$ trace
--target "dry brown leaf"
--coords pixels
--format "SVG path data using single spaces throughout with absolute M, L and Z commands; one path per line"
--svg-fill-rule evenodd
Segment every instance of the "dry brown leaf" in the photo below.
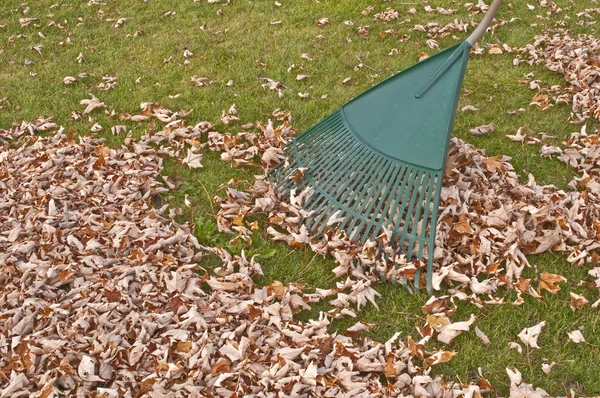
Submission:
M 546 290 L 554 294 L 561 290 L 559 284 L 559 283 L 568 281 L 567 279 L 559 275 L 546 272 L 541 272 L 539 279 L 538 291 L 541 295 L 542 290 Z
M 572 292 L 570 292 L 570 296 L 571 298 L 570 303 L 570 307 L 574 310 L 580 309 L 584 306 L 590 302 L 583 296 Z

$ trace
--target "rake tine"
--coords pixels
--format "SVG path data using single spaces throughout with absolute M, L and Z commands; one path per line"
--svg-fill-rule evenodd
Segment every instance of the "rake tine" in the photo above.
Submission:
M 315 155 L 314 148 L 319 147 L 324 144 L 327 145 L 334 143 L 340 138 L 338 133 L 343 126 L 340 120 L 333 120 L 320 127 L 319 129 L 306 134 L 308 136 L 305 141 L 299 143 L 294 147 L 298 148 L 298 155 L 303 157 L 306 154 Z M 311 155 L 308 159 L 312 159 Z
M 372 165 L 372 159 L 376 156 L 373 154 L 365 153 L 361 151 L 356 157 L 360 159 L 356 165 L 353 166 L 354 170 L 351 171 L 349 176 L 338 186 L 334 186 L 332 190 L 332 196 L 336 202 L 345 207 L 346 198 L 357 188 L 365 177 L 365 175 L 369 172 Z M 344 171 L 349 171 L 347 167 Z
M 313 140 L 309 142 L 291 146 L 290 148 L 294 153 L 294 157 L 299 161 L 297 162 L 305 167 L 310 167 L 311 164 L 316 163 L 326 154 L 320 151 L 315 151 L 315 147 L 325 147 L 332 144 L 335 146 L 340 144 L 340 134 L 337 134 L 337 130 L 341 127 L 341 122 L 332 121 L 324 126 L 322 130 L 316 131 L 316 134 L 308 133 L 304 135 L 310 135 L 309 139 Z
M 432 243 L 428 245 L 428 250 L 427 279 L 426 284 L 427 284 L 426 288 L 429 295 L 432 295 L 433 291 L 432 284 L 432 274 L 434 250 L 434 244 Z
M 357 145 L 351 141 L 350 137 L 344 135 L 340 135 L 337 142 L 331 147 L 331 154 L 327 157 L 316 157 L 314 156 L 303 165 L 308 168 L 308 173 L 315 176 L 321 186 L 326 186 L 324 178 L 330 179 L 335 177 L 331 174 L 337 169 L 347 167 L 346 165 L 353 156 L 356 156 L 351 152 L 346 152 L 347 148 L 354 149 Z M 325 173 L 322 178 L 318 178 L 321 173 Z M 322 143 L 323 147 L 328 143 Z
M 396 168 L 396 164 L 391 164 L 388 170 L 381 183 L 379 191 L 381 191 L 376 201 L 373 201 L 371 205 L 366 209 L 366 214 L 372 214 L 372 218 L 373 222 L 377 222 L 379 212 L 384 203 L 390 202 L 390 194 L 393 181 L 396 181 L 397 177 L 395 174 Z
M 293 173 L 297 167 L 291 168 L 290 166 L 287 176 L 288 177 L 284 182 L 279 184 L 281 188 L 286 190 L 290 188 L 289 187 L 293 186 L 295 182 L 289 178 Z M 306 163 L 303 167 L 308 167 L 309 170 L 305 173 L 304 179 L 311 180 L 310 176 L 312 164 L 314 163 L 317 164 L 319 159 L 312 158 L 312 160 Z M 330 159 L 329 163 L 333 162 L 334 164 L 338 165 L 342 165 L 346 162 L 336 162 Z M 310 181 L 312 186 L 313 181 Z M 299 168 L 303 166 L 298 165 Z M 343 143 L 338 144 L 341 146 Z
M 347 202 L 347 206 L 353 210 L 356 214 L 361 214 L 361 205 L 363 200 L 368 201 L 374 192 L 371 190 L 377 185 L 375 184 L 369 185 L 369 180 L 372 176 L 365 174 L 362 180 L 362 187 L 359 186 L 359 190 L 355 192 L 352 196 L 348 198 Z M 369 168 L 369 172 L 378 170 L 385 166 L 386 161 L 384 158 L 376 159 L 376 163 Z M 347 230 L 352 230 L 359 219 L 355 219 L 353 223 L 351 223 Z
M 400 235 L 406 235 L 408 240 L 407 247 L 406 255 L 409 262 L 412 258 L 413 250 L 416 239 L 416 237 L 408 233 L 409 227 L 411 227 L 411 223 L 415 219 L 410 217 L 415 209 L 415 205 L 418 197 L 418 202 L 422 201 L 424 193 L 424 189 L 417 189 L 422 186 L 423 181 L 427 178 L 427 174 L 423 173 L 423 174 L 419 176 L 419 183 L 415 186 L 411 195 L 410 203 L 408 209 L 406 213 L 404 225 Z M 420 270 L 415 271 L 415 279 L 414 284 L 416 289 L 418 289 L 419 283 Z
M 421 182 L 419 186 L 418 193 L 419 193 L 418 198 L 416 201 L 415 206 L 406 217 L 413 216 L 409 218 L 410 221 L 406 223 L 406 233 L 409 233 L 415 236 L 418 236 L 417 227 L 418 229 L 418 222 L 420 218 L 422 212 L 424 196 L 427 190 L 428 185 L 430 177 L 429 173 L 425 173 Z
M 373 209 L 376 203 L 381 204 L 384 200 L 387 195 L 387 187 L 385 187 L 385 183 L 387 182 L 394 167 L 393 163 L 388 162 L 385 169 L 384 173 L 380 173 L 378 179 L 376 183 L 372 185 L 372 189 L 367 194 L 368 197 L 370 197 L 370 201 L 365 198 L 364 202 L 357 212 L 363 214 L 369 215 Z M 378 196 L 374 196 L 377 191 L 383 191 Z M 372 217 L 369 221 L 373 223 L 375 218 L 376 217 Z
M 381 191 L 386 180 L 392 168 L 392 163 L 384 159 L 376 169 L 376 170 L 382 170 L 376 172 L 371 181 L 366 181 L 370 184 L 364 184 L 368 191 L 361 191 L 358 196 L 358 200 L 355 206 L 355 210 L 357 213 L 369 215 L 372 208 L 377 200 L 376 192 Z
M 318 210 L 321 205 L 321 203 L 325 203 L 327 202 L 327 198 L 318 191 L 314 191 L 316 192 L 312 195 L 318 195 L 315 199 L 310 201 L 310 203 L 305 204 L 304 209 L 307 212 L 314 214 L 314 212 L 318 211 Z
M 394 206 L 395 210 L 394 215 L 398 216 L 391 218 L 391 220 L 396 220 L 394 226 L 394 230 L 398 230 L 398 228 L 403 221 L 403 215 L 407 204 L 407 200 L 410 195 L 410 191 L 412 190 L 415 179 L 419 173 L 418 174 L 418 170 L 414 169 L 415 170 L 411 170 L 411 174 L 406 185 L 403 184 L 403 188 L 402 195 L 398 197 L 398 202 L 400 202 L 400 198 L 402 198 L 401 202 L 399 207 Z
M 366 158 L 363 159 L 355 171 L 361 175 L 353 180 L 355 181 L 347 181 L 353 183 L 345 189 L 345 194 L 343 193 L 339 194 L 336 198 L 338 202 L 343 204 L 350 209 L 350 202 L 353 196 L 356 192 L 362 185 L 363 189 L 365 183 L 369 178 L 368 174 L 375 168 L 374 163 L 375 161 L 377 165 L 381 162 L 381 159 L 377 159 L 375 154 L 368 154 Z M 341 191 L 338 188 L 337 192 Z
M 354 210 L 351 210 L 349 201 L 351 201 L 350 195 L 355 195 L 356 191 L 364 182 L 367 177 L 368 179 L 367 173 L 371 171 L 371 168 L 372 164 L 371 160 L 374 155 L 373 155 L 364 162 L 368 165 L 363 172 L 361 177 L 356 178 L 353 183 L 351 188 L 347 188 L 345 194 L 342 194 L 338 200 L 343 206 L 354 213 Z M 347 219 L 338 227 L 347 231 L 351 229 L 346 227 L 349 220 Z M 350 180 L 347 182 L 350 183 Z
M 324 120 L 306 132 L 295 139 L 289 142 L 288 145 L 310 145 L 311 139 L 317 139 L 320 135 L 324 135 L 328 132 L 331 125 L 339 123 L 341 120 L 338 113 L 334 113 L 334 114 Z
M 317 236 L 320 236 L 323 232 L 326 226 L 327 226 L 327 222 L 329 218 L 328 216 L 336 212 L 336 209 L 343 210 L 338 208 L 340 207 L 334 202 L 329 205 L 330 206 L 323 207 L 318 216 L 311 219 L 311 224 L 315 227 L 321 225 L 316 233 Z
M 422 238 L 427 238 L 427 228 L 430 215 L 429 212 L 431 205 L 430 201 L 435 187 L 436 177 L 434 174 L 432 174 L 426 189 L 427 189 L 427 194 L 422 211 L 422 218 L 423 222 L 420 228 L 418 228 L 417 235 L 424 237 Z
M 414 173 L 411 174 L 409 183 L 405 186 L 402 195 L 402 203 L 397 216 L 396 221 L 394 228 L 395 231 L 398 231 L 399 224 L 404 221 L 403 215 L 409 198 L 412 196 L 412 192 L 415 192 L 415 188 L 414 184 L 416 180 L 422 178 L 418 170 L 414 169 Z M 401 246 L 400 244 L 398 250 L 402 250 L 405 252 L 406 260 L 410 262 L 411 258 L 411 252 L 404 250 L 408 243 L 405 244 L 405 234 L 399 231 Z M 408 283 L 407 282 L 406 278 L 403 278 L 403 285 L 406 287 Z
M 420 268 L 415 271 L 415 278 L 413 283 L 416 290 L 417 289 L 418 291 L 419 287 L 421 269 Z M 411 241 L 410 245 L 409 243 L 409 248 L 408 250 L 412 252 L 412 251 L 417 240 L 414 238 L 412 238 Z
M 432 207 L 431 222 L 429 225 L 430 229 L 430 234 L 428 248 L 427 291 L 431 295 L 433 290 L 432 287 L 432 272 L 434 257 L 435 235 L 435 228 L 437 224 L 437 218 L 439 209 L 438 205 L 435 201 Z M 435 190 L 434 197 L 439 198 L 442 187 L 443 175 L 443 171 L 438 171 L 436 174 L 435 182 L 434 186 Z
M 312 128 L 307 132 L 303 134 L 296 140 L 291 141 L 290 144 L 300 145 L 309 147 L 322 139 L 325 135 L 325 139 L 329 138 L 329 134 L 332 130 L 334 131 L 339 128 L 340 125 L 343 126 L 343 122 L 337 113 L 331 117 L 324 120 Z
M 322 185 L 326 185 L 329 180 L 330 179 L 325 179 L 322 181 L 320 181 L 320 184 L 313 184 L 316 190 L 320 190 L 321 188 L 318 186 Z M 344 162 L 341 164 L 345 164 L 349 166 L 345 167 L 341 167 L 341 171 L 343 172 L 344 171 L 350 167 L 348 162 Z M 307 210 L 311 211 L 314 207 L 310 206 L 312 207 L 308 207 Z M 337 172 L 338 169 L 336 165 L 336 170 L 333 171 L 336 172 Z
M 406 216 L 404 218 L 404 224 L 400 235 L 409 235 L 407 231 L 409 226 L 410 220 L 409 216 L 412 214 L 415 204 L 417 196 L 419 195 L 418 188 L 421 184 L 421 183 L 425 176 L 425 174 L 421 174 L 418 178 L 419 183 L 415 185 L 410 196 L 410 201 L 409 206 L 406 212 Z M 412 256 L 412 252 L 407 252 L 407 256 Z
M 401 192 L 406 181 L 405 177 L 410 171 L 408 167 L 400 165 L 400 169 L 396 175 L 396 179 L 394 180 L 394 184 L 391 192 L 390 193 L 390 198 L 387 202 L 384 208 L 381 212 L 380 221 L 381 219 L 385 220 L 388 219 L 386 216 L 393 202 L 397 192 Z M 391 221 L 392 219 L 390 216 L 389 220 Z M 393 216 L 393 214 L 390 215 Z
M 351 169 L 355 159 L 361 154 L 366 152 L 356 145 L 344 139 L 344 140 L 340 142 L 339 148 L 334 148 L 339 152 L 333 157 L 325 160 L 315 166 L 322 175 L 318 180 L 319 184 L 317 185 L 324 187 L 323 189 L 327 189 L 331 181 L 336 182 L 342 174 Z M 308 172 L 312 174 L 310 168 Z
M 423 239 L 419 248 L 418 255 L 419 260 L 423 258 L 423 251 L 425 244 L 428 248 L 433 246 L 432 240 L 436 238 L 431 239 L 426 237 L 426 233 L 428 227 L 430 202 L 436 179 L 436 175 L 431 174 L 429 182 L 427 186 L 427 196 L 425 201 L 425 205 L 423 209 L 423 222 L 421 225 L 420 230 L 416 232 L 418 235 L 422 235 Z M 427 290 L 429 294 L 431 294 L 430 289 L 432 266 L 430 266 L 433 260 L 428 253 L 427 262 L 427 283 L 428 285 Z

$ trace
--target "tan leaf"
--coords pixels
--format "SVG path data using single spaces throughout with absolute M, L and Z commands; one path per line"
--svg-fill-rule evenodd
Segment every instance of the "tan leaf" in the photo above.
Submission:
M 431 366 L 434 365 L 450 361 L 457 353 L 456 352 L 444 351 L 439 351 L 428 358 L 426 359 L 426 363 Z
M 460 222 L 455 224 L 453 228 L 453 230 L 454 230 L 462 234 L 473 234 L 475 231 L 471 228 L 465 214 L 464 216 L 464 214 L 460 216 Z
M 571 298 L 570 303 L 570 307 L 574 310 L 578 309 L 584 306 L 589 302 L 584 296 L 571 292 L 570 293 Z
M 231 368 L 230 363 L 226 358 L 221 358 L 211 367 L 210 374 L 212 375 L 225 373 L 229 372 Z
M 286 290 L 286 287 L 279 281 L 275 281 L 267 285 L 268 290 L 277 297 L 279 298 L 283 298 L 285 294 Z
M 472 135 L 477 136 L 488 134 L 494 131 L 494 128 L 492 123 L 491 123 L 487 125 L 482 125 L 469 129 L 469 131 Z
M 585 342 L 585 340 L 580 330 L 575 330 L 573 331 L 568 333 L 569 340 L 575 343 Z
M 540 295 L 542 290 L 546 290 L 554 294 L 561 290 L 560 286 L 558 284 L 561 282 L 566 282 L 567 279 L 559 275 L 546 272 L 542 272 L 540 275 L 540 280 L 538 288 L 538 293 L 539 291 Z
M 467 321 L 451 323 L 451 324 L 445 326 L 437 337 L 438 341 L 446 344 L 450 344 L 454 338 L 464 331 L 468 331 L 471 324 L 473 324 L 476 319 L 475 315 L 471 314 L 471 318 Z
M 427 314 L 426 319 L 427 319 L 427 323 L 434 329 L 442 328 L 450 323 L 449 319 L 444 315 L 433 315 Z
M 180 352 L 189 353 L 192 348 L 192 342 L 184 341 L 179 341 L 177 342 L 176 351 Z
M 386 364 L 384 369 L 385 375 L 386 377 L 391 378 L 397 377 L 399 375 L 399 371 L 394 365 L 394 356 L 390 353 L 387 358 Z
M 483 158 L 483 162 L 487 167 L 489 171 L 495 172 L 496 170 L 500 170 L 501 172 L 505 172 L 505 167 L 503 163 L 498 160 L 503 156 L 499 154 L 493 157 Z
M 534 348 L 540 348 L 537 343 L 537 340 L 543 328 L 547 322 L 543 321 L 532 327 L 523 329 L 518 335 L 518 336 L 525 345 Z
M 475 329 L 476 336 L 480 338 L 485 345 L 487 345 L 491 344 L 491 343 L 487 335 L 476 326 Z
M 119 302 L 121 299 L 121 295 L 120 291 L 116 288 L 115 289 L 111 289 L 105 288 L 103 291 L 103 295 L 107 298 L 108 302 Z

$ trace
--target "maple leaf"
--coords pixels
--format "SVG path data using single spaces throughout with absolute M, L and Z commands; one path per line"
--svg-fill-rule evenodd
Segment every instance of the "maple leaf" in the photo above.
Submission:
M 361 332 L 369 330 L 375 326 L 374 324 L 370 324 L 362 321 L 360 321 L 355 324 L 346 330 L 345 334 L 350 337 L 355 338 L 359 338 L 361 334 Z
M 519 142 L 523 142 L 527 136 L 528 135 L 523 135 L 522 133 L 524 126 L 521 126 L 517 131 L 516 135 L 505 135 L 505 136 L 513 141 Z
M 117 20 L 113 26 L 115 27 L 113 28 L 118 28 L 124 25 L 128 20 L 128 18 L 126 18 L 122 17 Z
M 473 324 L 476 319 L 476 315 L 472 314 L 471 315 L 470 319 L 467 321 L 451 323 L 444 326 L 437 337 L 438 341 L 446 344 L 450 344 L 454 338 L 464 331 L 468 331 L 471 324 Z
M 472 112 L 478 111 L 478 108 L 475 107 L 471 105 L 467 105 L 463 107 L 462 106 L 461 111 L 465 112 L 466 111 L 474 111 Z
M 542 272 L 540 275 L 540 279 L 538 289 L 537 289 L 540 294 L 542 290 L 546 290 L 554 294 L 561 290 L 558 284 L 561 282 L 566 282 L 567 279 L 559 275 L 554 274 L 546 272 Z
M 522 352 L 522 346 L 515 342 L 511 342 L 508 344 L 508 348 L 512 349 L 516 349 L 520 355 Z
M 491 172 L 495 172 L 496 170 L 500 170 L 501 172 L 505 172 L 505 168 L 504 164 L 500 161 L 498 160 L 503 156 L 499 154 L 495 156 L 486 158 L 483 159 L 483 162 Z
M 516 369 L 512 370 L 506 367 L 506 371 L 509 377 L 511 383 L 510 388 L 510 398 L 546 398 L 550 396 L 546 391 L 540 388 L 536 388 L 534 389 L 532 385 L 524 383 L 522 379 L 522 374 Z
M 192 149 L 188 149 L 187 154 L 187 155 L 182 161 L 183 164 L 187 164 L 189 168 L 202 168 L 203 166 L 201 163 L 203 156 L 202 154 L 198 153 L 194 153 Z
M 393 355 L 389 354 L 387 358 L 386 364 L 384 369 L 385 375 L 388 378 L 394 378 L 398 376 L 399 374 L 399 369 L 395 366 L 394 361 Z
M 537 340 L 543 328 L 547 322 L 543 321 L 538 324 L 532 327 L 523 329 L 518 335 L 518 336 L 525 345 L 532 348 L 540 348 L 537 343 Z
M 570 301 L 570 307 L 574 310 L 578 309 L 584 306 L 589 302 L 584 296 L 571 292 L 570 293 L 571 300 Z
M 430 366 L 450 361 L 457 353 L 458 352 L 443 351 L 439 351 L 437 352 L 426 359 L 426 363 Z
M 553 370 L 552 369 L 556 364 L 556 362 L 552 362 L 551 364 L 547 364 L 547 363 L 542 364 L 542 371 L 546 374 L 551 374 L 549 373 Z

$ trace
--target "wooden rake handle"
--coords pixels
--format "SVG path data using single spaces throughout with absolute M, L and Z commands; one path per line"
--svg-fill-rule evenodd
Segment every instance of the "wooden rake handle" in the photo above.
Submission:
M 487 29 L 491 24 L 500 7 L 504 0 L 493 0 L 487 12 L 484 17 L 480 23 L 474 31 L 466 40 L 472 46 L 481 38 Z

